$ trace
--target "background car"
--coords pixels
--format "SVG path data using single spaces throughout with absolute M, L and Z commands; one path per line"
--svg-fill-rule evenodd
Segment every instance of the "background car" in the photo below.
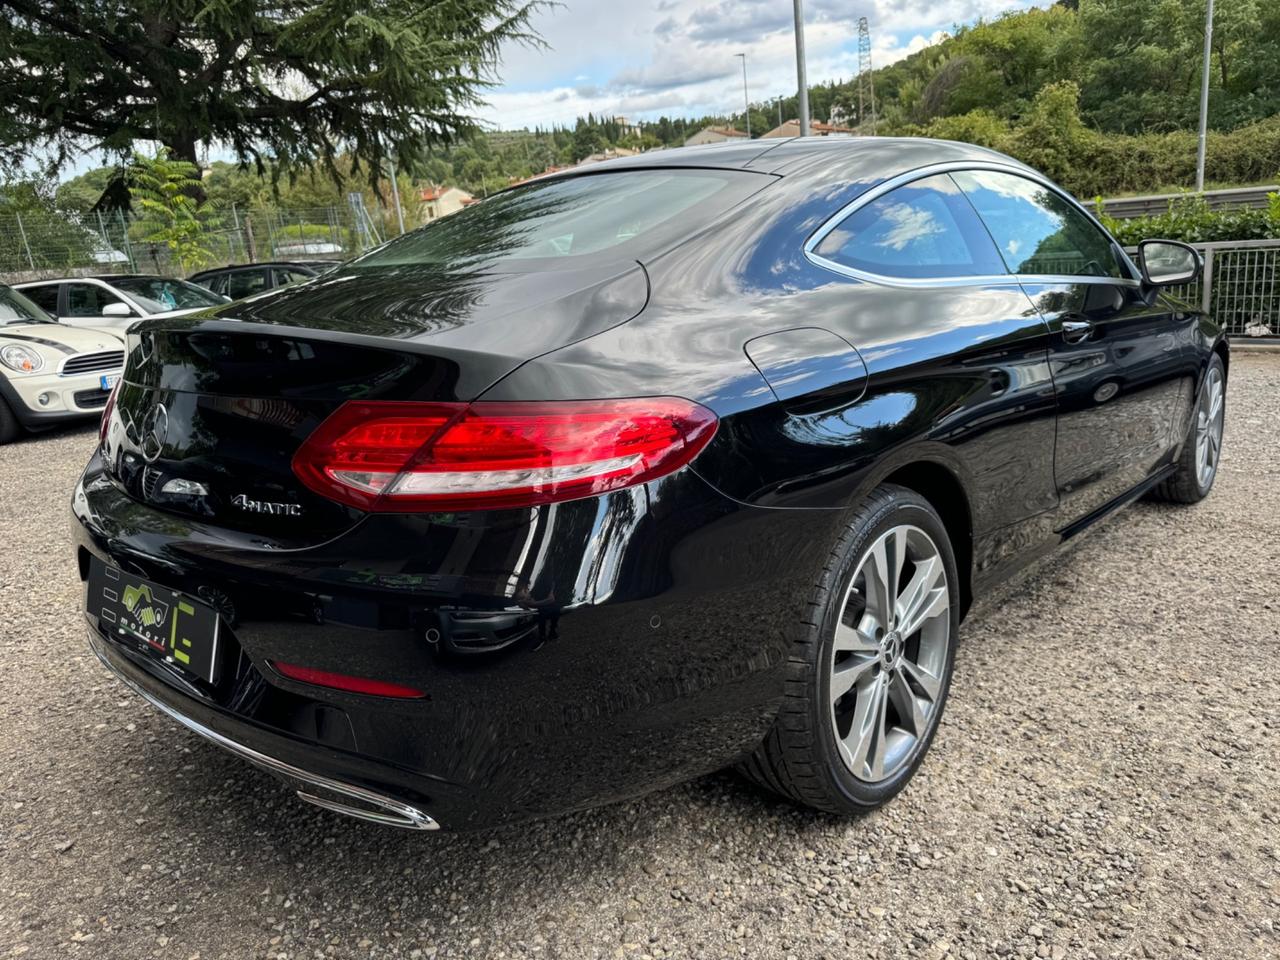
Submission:
M 271 289 L 312 278 L 337 266 L 338 261 L 276 261 L 226 267 L 198 272 L 190 277 L 191 282 L 201 285 L 218 294 L 237 300 Z
M 529 182 L 384 244 L 321 281 L 189 317 L 146 321 L 128 333 L 129 363 L 72 504 L 93 651 L 127 683 L 196 733 L 295 780 L 304 800 L 406 828 L 481 827 L 617 800 L 734 764 L 767 788 L 812 808 L 849 815 L 879 806 L 903 789 L 923 760 L 946 704 L 961 618 L 976 598 L 1141 495 L 1194 503 L 1212 488 L 1221 446 L 1229 349 L 1219 324 L 1163 290 L 1197 279 L 1199 256 L 1187 245 L 1146 240 L 1136 265 L 1086 209 L 1035 170 L 991 150 L 950 142 L 867 137 L 739 143 L 645 154 Z
M 124 361 L 124 342 L 117 334 L 106 330 L 87 330 L 61 325 L 25 296 L 6 286 L 0 284 L 0 445 L 18 437 L 22 427 L 35 432 L 67 421 L 99 416 L 119 378 Z
M 25 282 L 14 286 L 45 311 L 66 325 L 116 328 L 122 330 L 143 317 L 177 316 L 226 303 L 228 298 L 215 294 L 206 288 L 182 279 L 151 275 L 127 275 L 123 274 Z

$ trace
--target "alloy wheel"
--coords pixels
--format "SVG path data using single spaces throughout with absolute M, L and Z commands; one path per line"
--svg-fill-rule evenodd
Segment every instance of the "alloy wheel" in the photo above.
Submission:
M 1196 440 L 1196 458 L 1197 480 L 1202 489 L 1207 488 L 1213 480 L 1218 465 L 1224 425 L 1224 388 L 1221 370 L 1211 365 L 1203 384 L 1197 409 Z
M 924 530 L 912 525 L 898 525 L 879 536 L 861 557 L 843 602 L 830 662 L 830 697 L 835 730 L 843 762 L 857 779 L 876 784 L 892 777 L 914 757 L 940 708 L 951 636 L 950 597 L 945 564 L 936 543 Z

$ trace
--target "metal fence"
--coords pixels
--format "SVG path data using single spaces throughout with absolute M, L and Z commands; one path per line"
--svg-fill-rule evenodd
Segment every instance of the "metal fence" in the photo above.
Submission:
M 79 218 L 30 212 L 19 214 L 0 214 L 0 281 L 13 282 L 50 277 L 111 273 L 144 272 L 180 276 L 201 267 L 184 270 L 165 244 L 154 239 L 161 223 L 121 213 L 91 214 Z M 356 193 L 348 205 L 293 210 L 221 208 L 205 219 L 201 242 L 210 252 L 205 267 L 277 259 L 347 259 L 369 249 L 393 234 L 380 211 L 370 214 Z
M 1184 192 L 1180 193 L 1127 197 L 1110 198 L 1102 200 L 1103 207 L 1108 215 L 1121 219 L 1157 215 L 1169 212 L 1170 204 L 1196 195 Z M 1249 208 L 1265 208 L 1268 204 L 1268 194 L 1280 191 L 1280 185 L 1220 189 L 1204 191 L 1201 195 L 1210 210 L 1233 210 Z M 1082 202 L 1089 203 L 1086 199 L 1082 198 Z
M 1204 271 L 1196 283 L 1170 289 L 1174 295 L 1198 304 L 1224 326 L 1230 336 L 1239 338 L 1280 337 L 1280 239 L 1194 244 L 1204 256 Z

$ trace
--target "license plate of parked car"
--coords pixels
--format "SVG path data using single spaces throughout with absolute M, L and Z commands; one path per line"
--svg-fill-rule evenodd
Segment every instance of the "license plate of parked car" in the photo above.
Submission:
M 211 683 L 216 681 L 219 621 L 216 611 L 195 599 L 91 558 L 86 602 L 88 611 L 99 619 L 100 628 L 106 635 L 127 636 L 143 641 L 153 655 Z
M 102 375 L 100 378 L 101 389 L 106 390 L 112 389 L 120 379 L 120 374 L 111 374 L 107 375 Z

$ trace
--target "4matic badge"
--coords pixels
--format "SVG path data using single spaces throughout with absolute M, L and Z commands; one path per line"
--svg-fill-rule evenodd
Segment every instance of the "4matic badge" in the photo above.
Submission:
M 244 511 L 265 514 L 300 517 L 303 513 L 303 508 L 300 504 L 292 503 L 266 501 L 253 499 L 242 493 L 234 496 L 231 501 L 232 505 Z

